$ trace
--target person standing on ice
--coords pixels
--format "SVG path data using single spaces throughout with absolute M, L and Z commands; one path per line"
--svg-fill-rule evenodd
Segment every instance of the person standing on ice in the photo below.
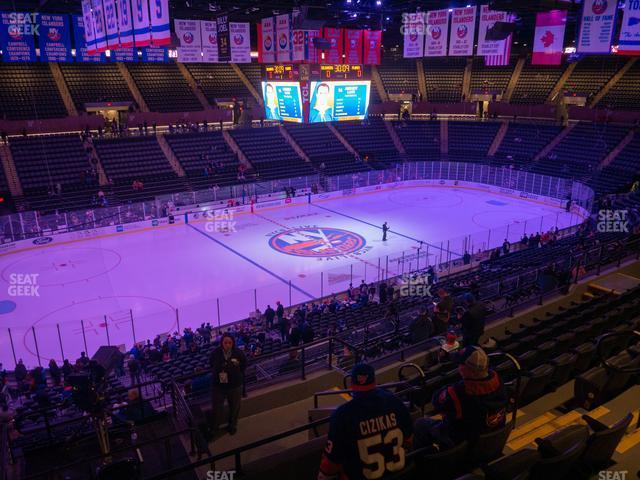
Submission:
M 387 241 L 387 233 L 390 229 L 387 223 L 388 222 L 384 222 L 383 226 L 382 224 L 383 236 L 383 241 Z

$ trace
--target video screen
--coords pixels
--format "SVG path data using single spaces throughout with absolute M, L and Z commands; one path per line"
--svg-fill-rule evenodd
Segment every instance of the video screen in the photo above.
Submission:
M 280 120 L 284 121 L 302 123 L 303 119 L 302 99 L 300 85 L 298 82 L 266 82 L 262 81 L 262 86 L 266 120 Z
M 355 120 L 361 120 L 367 117 L 368 107 L 370 96 L 370 81 L 324 81 L 320 82 L 314 81 L 311 85 L 311 98 L 309 118 L 309 123 Z

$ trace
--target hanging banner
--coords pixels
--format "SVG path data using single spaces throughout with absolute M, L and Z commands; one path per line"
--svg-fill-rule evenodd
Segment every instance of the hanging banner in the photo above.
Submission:
M 137 62 L 138 59 L 137 54 L 137 49 L 131 48 L 119 48 L 117 49 L 111 50 L 111 61 L 120 62 Z
M 250 29 L 250 23 L 240 23 L 230 22 L 231 54 L 231 63 L 251 63 L 251 52 Z
M 323 63 L 328 64 L 338 64 L 342 63 L 343 45 L 342 39 L 343 35 L 343 30 L 340 28 L 333 28 L 325 27 L 323 30 L 323 38 L 330 42 L 330 48 L 324 51 L 325 55 Z
M 303 63 L 306 59 L 306 31 L 302 30 L 292 30 L 292 39 L 291 43 L 292 47 L 292 61 L 295 63 Z
M 223 15 L 216 18 L 217 29 L 218 51 L 218 57 L 220 62 L 229 62 L 231 59 L 230 40 L 229 23 L 229 19 L 227 15 Z
M 121 45 L 119 36 L 117 15 L 116 8 L 116 0 L 103 0 L 104 13 L 106 28 L 106 38 L 109 49 L 120 48 Z
M 95 33 L 96 50 L 99 52 L 105 52 L 108 48 L 107 41 L 107 37 L 102 0 L 92 0 L 92 8 L 93 22 Z
M 186 63 L 202 62 L 201 28 L 200 30 L 200 20 L 188 20 L 174 19 L 174 26 L 176 35 L 179 41 L 179 45 L 177 48 L 177 58 L 179 62 Z
M 363 30 L 344 29 L 345 51 L 345 63 L 350 64 L 363 64 Z
M 1 14 L 0 47 L 3 52 L 3 62 L 33 62 L 37 61 L 34 41 L 34 34 L 37 28 L 35 20 L 36 14 L 17 12 L 4 12 Z
M 217 29 L 216 20 L 212 21 L 200 21 L 201 27 L 202 50 L 203 54 L 202 61 L 206 63 L 219 63 L 218 52 Z
M 563 10 L 555 10 L 547 12 L 541 12 L 537 14 L 532 59 L 532 65 L 560 65 L 562 61 L 563 48 L 565 31 L 567 20 L 567 11 Z
M 153 0 L 150 6 L 151 44 L 154 46 L 160 46 L 169 45 L 171 42 L 171 37 L 169 11 L 169 4 L 168 0 Z
M 382 31 L 378 30 L 374 31 L 370 30 L 364 30 L 364 65 L 379 65 L 381 62 L 381 53 Z
M 263 18 L 257 28 L 258 34 L 258 63 L 275 63 L 276 59 L 275 52 L 275 44 L 274 40 L 275 30 L 275 24 L 273 17 Z
M 277 41 L 276 58 L 277 62 L 282 63 L 291 62 L 291 16 L 287 14 L 276 16 L 276 37 Z
M 616 23 L 617 5 L 617 0 L 583 0 L 581 23 L 579 29 L 576 48 L 577 53 L 588 54 L 609 54 L 611 51 L 611 43 Z
M 88 54 L 92 55 L 96 53 L 95 35 L 95 31 L 93 25 L 93 16 L 91 10 L 91 0 L 82 0 L 81 4 L 83 21 L 82 22 L 84 34 L 86 37 L 85 43 Z M 76 42 L 76 49 L 78 48 Z
M 452 14 L 449 47 L 449 56 L 469 56 L 473 55 L 473 51 L 475 35 L 476 11 L 476 6 L 470 7 L 454 8 Z
M 117 12 L 118 28 L 121 48 L 130 48 L 134 46 L 133 25 L 132 14 L 130 0 L 117 0 Z
M 133 12 L 134 38 L 135 47 L 143 47 L 151 45 L 151 29 L 150 25 L 148 0 L 132 0 Z
M 478 35 L 478 44 L 477 55 L 482 56 L 497 55 L 504 50 L 504 37 L 500 40 L 492 39 L 492 36 L 487 34 L 495 27 L 497 22 L 508 22 L 509 18 L 507 12 L 503 11 L 491 11 L 488 5 L 481 5 Z
M 74 37 L 74 41 L 76 53 L 75 58 L 76 62 L 85 63 L 106 62 L 106 56 L 104 52 L 100 53 L 89 53 L 89 49 L 86 43 L 86 35 L 84 25 L 85 16 L 74 15 L 72 18 Z
M 44 62 L 72 62 L 73 58 L 71 54 L 70 27 L 69 15 L 64 14 L 60 15 L 40 14 L 38 17 L 38 24 L 40 55 L 40 60 Z
M 618 54 L 625 55 L 631 55 L 636 56 L 640 55 L 640 1 L 638 0 L 626 1 L 618 46 Z
M 513 35 L 511 32 L 506 39 L 497 41 L 496 53 L 489 55 L 485 55 L 485 66 L 509 66 Z M 515 22 L 515 16 L 507 13 L 506 22 L 511 23 Z
M 426 13 L 427 18 L 426 39 L 424 52 L 424 56 L 428 57 L 447 56 L 447 43 L 449 35 L 449 13 L 447 9 L 431 11 Z
M 163 47 L 146 47 L 141 49 L 142 51 L 142 61 L 145 63 L 169 63 L 168 49 Z
M 425 21 L 425 16 L 423 12 L 418 12 L 416 13 L 403 13 L 402 18 L 403 22 L 402 26 L 403 42 L 404 40 L 403 54 L 404 58 L 418 58 L 423 56 L 424 52 L 424 41 L 426 28 Z

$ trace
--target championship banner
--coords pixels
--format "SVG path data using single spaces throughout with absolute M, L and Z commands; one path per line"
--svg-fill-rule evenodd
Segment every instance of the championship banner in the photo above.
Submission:
M 179 45 L 177 48 L 177 61 L 184 63 L 193 63 L 202 61 L 202 52 L 200 20 L 190 20 L 174 19 L 174 26 L 176 35 L 179 41 Z
M 223 15 L 216 18 L 217 31 L 218 49 L 218 57 L 220 62 L 229 62 L 231 59 L 230 40 L 229 25 L 229 20 L 228 15 Z
M 609 54 L 611 51 L 611 43 L 616 23 L 617 5 L 617 0 L 583 0 L 582 15 L 577 41 L 576 49 L 577 53 L 586 54 Z
M 134 46 L 133 25 L 132 13 L 130 0 L 117 0 L 117 12 L 118 28 L 121 48 L 130 48 Z
M 426 14 L 427 18 L 426 39 L 424 52 L 424 56 L 428 57 L 447 56 L 447 43 L 449 35 L 449 13 L 447 9 L 442 10 L 428 11 Z
M 344 29 L 345 45 L 345 63 L 350 64 L 362 64 L 363 56 L 363 30 Z
M 291 17 L 288 13 L 283 15 L 279 15 L 275 17 L 276 21 L 276 37 L 277 41 L 276 54 L 276 58 L 277 62 L 291 62 Z
M 120 48 L 121 45 L 119 36 L 117 15 L 116 10 L 116 0 L 103 0 L 104 14 L 106 29 L 106 38 L 109 49 Z
M 82 15 L 82 21 L 84 36 L 84 41 L 83 45 L 85 45 L 88 54 L 92 55 L 96 53 L 95 32 L 93 25 L 93 16 L 91 10 L 91 0 L 82 0 L 81 5 L 83 14 Z M 76 40 L 76 49 L 79 49 L 78 44 Z M 74 25 L 74 32 L 75 30 L 75 24 Z
M 218 51 L 217 30 L 216 20 L 212 21 L 200 21 L 201 28 L 202 50 L 203 56 L 202 61 L 206 63 L 219 63 Z
M 454 8 L 452 14 L 449 48 L 449 56 L 469 56 L 473 55 L 473 51 L 475 35 L 476 11 L 476 6 L 470 7 Z
M 497 22 L 509 22 L 507 11 L 491 11 L 488 5 L 481 5 L 480 18 L 478 34 L 478 42 L 477 55 L 482 56 L 498 55 L 504 48 L 503 40 L 493 40 L 487 33 L 494 27 Z
M 102 0 L 92 0 L 92 8 L 93 22 L 95 33 L 96 50 L 99 52 L 103 52 L 108 49 L 106 28 L 104 18 L 104 12 Z
M 3 52 L 3 62 L 33 62 L 37 61 L 34 41 L 34 33 L 36 28 L 34 18 L 35 14 L 17 12 L 1 13 L 0 46 Z
M 364 65 L 379 65 L 381 62 L 381 53 L 382 31 L 378 30 L 374 31 L 370 30 L 364 30 Z
M 58 15 L 48 14 L 40 14 L 38 17 L 38 23 L 40 54 L 40 60 L 44 62 L 73 62 L 73 58 L 71 54 L 70 33 L 70 27 L 69 16 L 65 14 Z
M 424 13 L 420 12 L 416 13 L 406 13 L 402 15 L 403 19 L 402 29 L 404 44 L 403 54 L 404 58 L 419 58 L 424 56 L 424 45 L 425 23 Z
M 563 10 L 554 10 L 547 12 L 542 12 L 537 14 L 533 48 L 532 65 L 561 65 L 562 59 L 565 30 L 567 21 L 567 11 Z
M 169 45 L 171 42 L 171 37 L 169 11 L 169 4 L 168 0 L 155 0 L 151 3 L 150 14 L 151 36 L 151 44 L 154 46 L 160 46 Z
M 120 62 L 127 62 L 131 63 L 133 62 L 137 62 L 137 49 L 131 48 L 120 48 L 111 50 L 111 61 Z
M 250 23 L 238 23 L 230 22 L 231 54 L 231 63 L 251 63 Z
M 150 25 L 148 0 L 132 0 L 133 10 L 134 39 L 136 47 L 143 47 L 151 45 L 151 29 Z
M 620 35 L 618 51 L 618 54 L 625 55 L 631 55 L 636 56 L 640 55 L 640 1 L 636 0 L 626 2 Z
M 73 26 L 75 48 L 76 50 L 75 61 L 81 63 L 87 63 L 104 62 L 106 61 L 106 57 L 105 53 L 89 53 L 89 49 L 86 42 L 86 36 L 84 24 L 85 16 L 74 15 L 72 18 Z M 92 23 L 89 23 L 91 29 Z M 93 51 L 95 52 L 95 47 Z
M 333 28 L 325 27 L 323 30 L 323 39 L 329 40 L 331 47 L 325 51 L 325 57 L 322 63 L 329 64 L 338 64 L 342 63 L 343 46 L 342 44 L 343 30 L 340 28 Z
M 261 23 L 257 26 L 258 38 L 258 63 L 276 63 L 274 35 L 275 35 L 275 25 L 273 16 L 261 19 Z
M 142 51 L 142 61 L 145 63 L 169 63 L 168 49 L 163 47 L 146 47 L 141 49 Z

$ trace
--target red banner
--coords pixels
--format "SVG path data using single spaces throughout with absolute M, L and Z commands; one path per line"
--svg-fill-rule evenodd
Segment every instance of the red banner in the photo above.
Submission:
M 363 30 L 364 38 L 364 65 L 379 65 L 381 62 L 381 48 L 382 32 L 378 30 L 379 31 Z
M 329 41 L 331 45 L 329 49 L 324 51 L 324 59 L 322 63 L 329 64 L 338 64 L 343 63 L 343 30 L 340 28 L 335 28 L 325 27 L 323 30 L 323 38 Z
M 363 30 L 358 30 L 346 29 L 344 34 L 345 44 L 345 63 L 350 64 L 363 64 Z

